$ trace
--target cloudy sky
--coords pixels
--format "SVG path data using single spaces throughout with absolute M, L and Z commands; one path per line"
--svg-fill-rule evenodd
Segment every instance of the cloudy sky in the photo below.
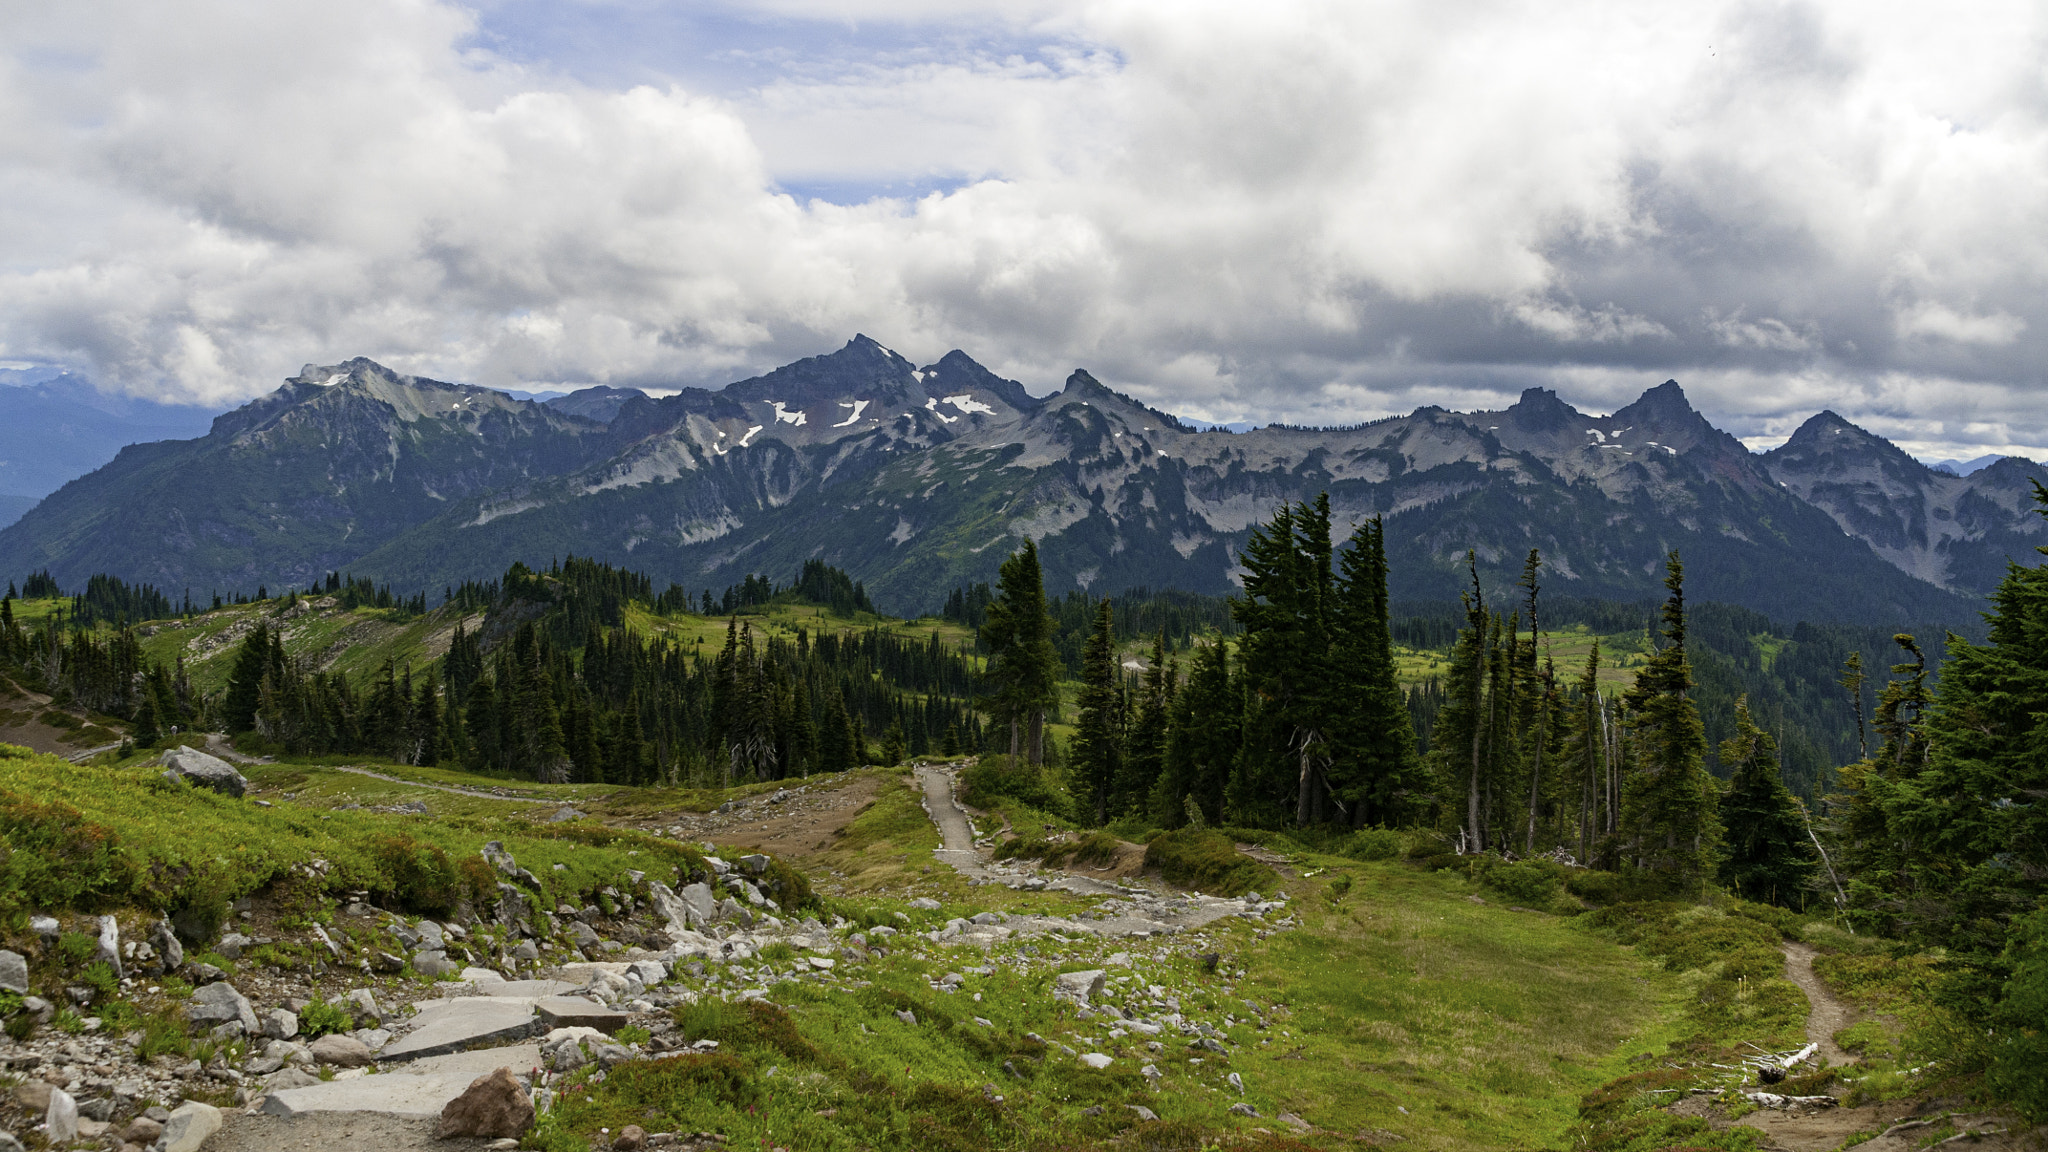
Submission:
M 1602 412 L 1673 376 L 1712 419 L 1763 446 L 1828 406 L 1928 457 L 2048 451 L 2048 10 L 2041 3 L 1497 2 L 1010 0 L 974 6 L 942 0 L 548 0 L 284 2 L 0 0 L 0 362 L 65 364 L 129 392 L 223 404 L 269 390 L 304 364 L 367 355 L 409 371 L 503 387 L 717 384 L 868 334 L 924 363 L 957 346 L 1043 394 L 1077 365 L 1146 400 L 1200 419 L 1344 423 L 1430 404 L 1494 406 L 1534 383 Z

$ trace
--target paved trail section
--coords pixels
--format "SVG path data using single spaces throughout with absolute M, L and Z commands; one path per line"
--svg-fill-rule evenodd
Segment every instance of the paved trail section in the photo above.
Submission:
M 1857 1058 L 1841 1049 L 1834 1040 L 1834 1034 L 1855 1022 L 1856 1012 L 1838 999 L 1813 970 L 1814 948 L 1803 943 L 1787 942 L 1783 947 L 1787 964 L 1787 978 L 1800 987 L 1809 1000 L 1810 1008 L 1805 1030 L 1809 1041 L 1818 1045 L 1820 1054 L 1832 1065 L 1855 1063 Z

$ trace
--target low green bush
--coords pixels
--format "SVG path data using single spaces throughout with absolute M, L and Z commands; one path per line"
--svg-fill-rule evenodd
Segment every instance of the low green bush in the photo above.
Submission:
M 1182 829 L 1157 836 L 1147 847 L 1145 860 L 1147 867 L 1157 867 L 1168 882 L 1218 896 L 1237 896 L 1253 890 L 1274 891 L 1279 887 L 1279 878 L 1272 870 L 1237 851 L 1233 839 L 1217 831 L 1204 829 Z
M 344 1033 L 353 1030 L 355 1023 L 351 1013 L 338 1006 L 316 998 L 307 1004 L 298 1014 L 301 1036 L 308 1041 L 323 1035 Z
M 1022 837 L 999 844 L 995 854 L 998 859 L 1026 858 L 1042 860 L 1047 866 L 1060 867 L 1075 865 L 1088 866 L 1106 866 L 1115 862 L 1122 849 L 1122 841 L 1110 832 L 1097 830 L 1078 838 L 1057 840 L 1039 837 Z
M 964 770 L 960 776 L 960 796 L 967 804 L 980 808 L 995 807 L 1006 797 L 1057 816 L 1062 816 L 1070 810 L 1069 798 L 1058 786 L 1055 772 L 1043 766 L 1033 766 L 1021 762 L 1013 764 L 1007 755 L 989 755 Z
M 1401 855 L 1405 847 L 1405 838 L 1397 831 L 1383 828 L 1359 829 L 1352 834 L 1340 849 L 1342 855 L 1362 861 L 1371 861 L 1392 859 Z

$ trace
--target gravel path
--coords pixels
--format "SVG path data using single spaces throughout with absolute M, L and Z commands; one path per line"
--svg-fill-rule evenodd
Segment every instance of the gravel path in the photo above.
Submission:
M 335 770 L 408 786 L 434 790 L 446 793 L 483 799 L 530 804 L 544 804 L 552 802 L 568 805 L 568 800 L 552 801 L 543 797 L 526 797 L 502 795 L 490 792 L 414 781 L 358 767 L 334 766 Z
M 1854 1063 L 1857 1058 L 1838 1047 L 1833 1038 L 1836 1032 L 1853 1024 L 1856 1018 L 1856 1012 L 1838 999 L 1813 970 L 1814 948 L 1802 943 L 1788 942 L 1783 945 L 1787 966 L 1787 978 L 1800 987 L 1811 1005 L 1806 1024 L 1806 1034 L 1809 1041 L 1819 1045 L 1819 1050 L 1831 1066 Z

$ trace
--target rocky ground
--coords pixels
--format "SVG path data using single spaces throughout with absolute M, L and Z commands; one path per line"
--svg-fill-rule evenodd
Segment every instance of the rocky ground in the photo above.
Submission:
M 1293 926 L 1284 902 L 1173 893 L 987 861 L 943 773 L 926 775 L 935 819 L 949 844 L 935 855 L 979 882 L 1029 891 L 1057 889 L 1098 898 L 1088 912 L 985 911 L 941 919 L 936 900 L 912 900 L 890 925 L 787 915 L 775 901 L 767 856 L 706 860 L 712 873 L 676 891 L 637 875 L 589 907 L 531 908 L 531 874 L 495 845 L 484 852 L 508 897 L 467 917 L 438 921 L 405 917 L 354 892 L 334 902 L 332 924 L 374 926 L 392 950 L 357 956 L 336 943 L 358 937 L 287 916 L 265 897 L 244 901 L 216 934 L 187 951 L 167 924 L 38 919 L 38 949 L 54 949 L 62 933 L 97 932 L 104 952 L 119 958 L 124 1001 L 171 1009 L 197 1042 L 187 1055 L 166 1054 L 148 1032 L 94 1014 L 95 993 L 82 987 L 26 1001 L 41 1026 L 25 1038 L 0 1037 L 0 1067 L 20 1080 L 0 1104 L 0 1151 L 19 1142 L 140 1152 L 190 1152 L 195 1149 L 477 1147 L 435 1140 L 436 1118 L 481 1075 L 506 1067 L 523 1095 L 545 1110 L 553 1078 L 592 1063 L 604 1068 L 692 1047 L 675 1029 L 671 1009 L 704 997 L 758 1000 L 786 981 L 860 987 L 864 968 L 899 953 L 952 961 L 966 945 L 981 957 L 933 980 L 934 989 L 980 1000 L 971 986 L 1000 966 L 1047 975 L 1080 960 L 1100 967 L 1059 977 L 1064 1032 L 1045 1041 L 1084 1061 L 1143 1057 L 1169 1041 L 1224 1050 L 1224 1029 L 1254 1019 L 1285 1040 L 1285 1008 L 1246 1000 L 1204 1018 L 1180 999 L 1167 959 L 1203 954 L 1227 976 L 1230 963 L 1204 929 L 1227 916 L 1256 922 L 1263 933 Z M 793 789 L 707 814 L 665 813 L 656 830 L 761 845 L 820 844 L 872 798 L 872 781 L 845 788 Z M 40 957 L 0 953 L 0 985 L 28 994 L 27 968 Z M 713 1148 L 716 1134 L 645 1133 L 647 1147 Z

